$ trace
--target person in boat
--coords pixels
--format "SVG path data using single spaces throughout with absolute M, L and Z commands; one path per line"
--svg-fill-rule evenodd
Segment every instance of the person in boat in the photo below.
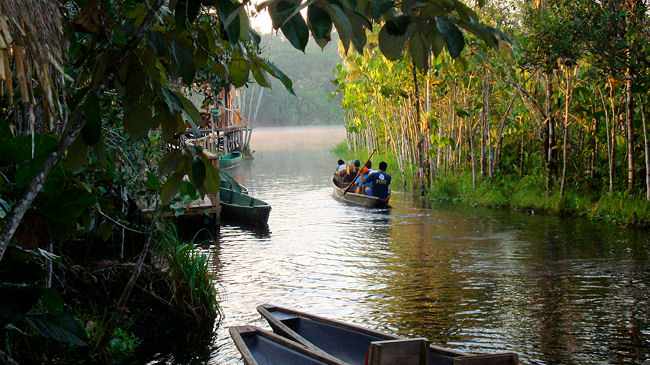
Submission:
M 364 166 L 359 173 L 354 183 L 355 183 L 355 192 L 358 193 L 363 193 L 366 187 L 366 182 L 370 174 L 373 172 L 372 167 L 372 163 L 369 159 Z
M 390 194 L 390 190 L 391 176 L 386 172 L 387 168 L 387 163 L 383 161 L 379 165 L 379 171 L 375 171 L 369 174 L 365 184 L 365 193 L 368 195 L 377 197 L 385 200 Z
M 355 161 L 350 161 L 347 166 L 345 176 L 344 174 L 343 183 L 348 184 L 352 183 L 356 176 L 360 166 L 360 161 L 358 160 L 353 160 Z
M 341 159 L 339 159 L 337 163 L 337 167 L 336 172 L 337 175 L 343 177 L 346 171 L 346 166 L 345 162 Z

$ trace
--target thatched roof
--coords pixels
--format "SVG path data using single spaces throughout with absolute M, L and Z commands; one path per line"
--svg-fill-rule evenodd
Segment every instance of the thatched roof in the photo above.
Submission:
M 57 93 L 57 85 L 61 84 L 63 72 L 65 45 L 62 22 L 62 16 L 58 1 L 46 0 L 0 0 L 0 96 L 8 95 L 11 101 L 18 94 L 21 102 L 30 105 L 41 105 L 45 115 L 52 119 L 60 110 Z

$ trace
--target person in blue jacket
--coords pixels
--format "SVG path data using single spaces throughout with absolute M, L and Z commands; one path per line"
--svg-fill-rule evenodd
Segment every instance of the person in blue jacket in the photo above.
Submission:
M 378 197 L 382 199 L 386 199 L 390 195 L 390 190 L 391 176 L 386 172 L 387 166 L 386 162 L 382 161 L 379 165 L 379 171 L 374 172 L 369 175 L 365 182 L 366 188 L 366 194 Z

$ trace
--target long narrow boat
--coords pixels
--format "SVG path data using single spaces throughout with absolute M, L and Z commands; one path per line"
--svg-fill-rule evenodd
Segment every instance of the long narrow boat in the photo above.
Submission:
M 232 190 L 239 193 L 248 194 L 248 189 L 240 183 L 226 171 L 219 171 L 220 181 L 220 188 L 224 188 L 227 189 Z
M 221 218 L 226 221 L 230 221 L 255 226 L 264 226 L 267 224 L 271 209 L 270 205 L 261 200 L 244 193 L 224 188 L 220 188 Z
M 371 208 L 387 208 L 389 203 L 390 195 L 385 199 L 382 199 L 377 197 L 354 193 L 350 191 L 346 192 L 347 186 L 343 186 L 338 183 L 335 178 L 332 178 L 333 194 L 335 198 L 341 201 L 352 204 L 366 207 Z
M 265 304 L 257 307 L 258 312 L 267 320 L 273 331 L 280 335 L 297 342 L 314 350 L 334 357 L 350 365 L 364 365 L 369 347 L 372 342 L 379 341 L 397 340 L 401 337 L 326 318 L 277 306 Z M 427 365 L 519 365 L 517 355 L 513 353 L 487 354 L 471 354 L 441 347 L 430 345 L 428 349 L 427 360 Z
M 345 365 L 345 364 L 329 356 L 316 352 L 297 343 L 275 334 L 252 326 L 230 327 L 229 332 L 232 339 L 242 356 L 245 365 Z
M 243 159 L 242 153 L 238 151 L 233 151 L 219 156 L 219 167 L 223 169 L 226 169 L 234 167 L 238 165 Z

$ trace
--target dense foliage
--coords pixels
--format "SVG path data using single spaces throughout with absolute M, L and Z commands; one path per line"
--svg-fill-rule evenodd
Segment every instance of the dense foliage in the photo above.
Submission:
M 626 211 L 626 222 L 650 219 L 648 203 L 635 203 L 634 198 L 650 200 L 650 169 L 647 128 L 650 52 L 650 31 L 647 3 L 640 1 L 603 1 L 579 0 L 513 4 L 499 1 L 490 2 L 479 11 L 481 19 L 508 34 L 509 42 L 502 42 L 498 48 L 489 48 L 475 38 L 469 38 L 459 60 L 452 59 L 453 53 L 429 54 L 430 70 L 416 70 L 417 58 L 412 55 L 392 60 L 381 54 L 381 32 L 369 34 L 369 45 L 364 52 L 348 54 L 336 74 L 345 112 L 350 148 L 378 149 L 395 157 L 398 171 L 406 171 L 419 187 L 430 189 L 435 197 L 448 196 L 478 204 L 561 209 L 567 208 L 596 215 L 601 206 L 611 206 L 610 213 Z M 532 199 L 514 199 L 519 191 L 525 191 Z M 619 197 L 619 204 L 610 204 L 613 197 Z M 487 198 L 492 193 L 499 198 Z
M 64 0 L 58 1 L 8 0 L 0 2 L 0 290 L 4 299 L 0 311 L 1 360 L 44 363 L 89 362 L 122 362 L 138 348 L 178 338 L 170 333 L 172 321 L 195 327 L 179 332 L 191 335 L 211 327 L 218 315 L 214 285 L 207 273 L 207 261 L 167 231 L 161 217 L 190 199 L 217 192 L 220 177 L 200 148 L 179 144 L 179 135 L 198 126 L 201 115 L 186 95 L 186 90 L 210 87 L 216 92 L 230 84 L 240 88 L 254 80 L 257 85 L 268 87 L 273 77 L 292 93 L 293 83 L 280 69 L 260 56 L 259 37 L 250 27 L 248 3 L 231 0 Z M 320 2 L 272 0 L 258 6 L 268 9 L 274 25 L 295 48 L 305 51 L 310 34 L 320 47 L 326 46 L 335 27 L 345 51 L 352 46 L 361 53 L 367 44 L 366 33 L 375 23 L 381 28 L 379 46 L 392 59 L 408 51 L 421 69 L 427 70 L 426 55 L 446 47 L 455 58 L 466 44 L 460 26 L 494 46 L 500 33 L 478 23 L 475 12 L 458 0 L 416 2 L 324 0 Z M 306 8 L 306 21 L 300 14 Z

